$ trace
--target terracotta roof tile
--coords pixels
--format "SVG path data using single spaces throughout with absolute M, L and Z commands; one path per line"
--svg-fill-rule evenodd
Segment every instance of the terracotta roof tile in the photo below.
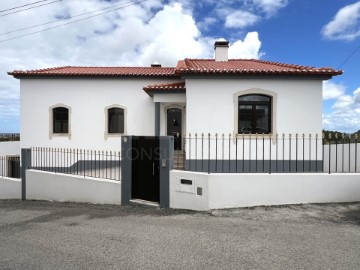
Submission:
M 181 63 L 179 62 L 175 72 L 185 74 L 197 73 L 208 74 L 218 73 L 223 74 L 252 74 L 287 75 L 291 74 L 300 75 L 328 75 L 335 76 L 344 73 L 340 70 L 336 70 L 331 68 L 318 68 L 314 67 L 297 65 L 251 59 L 232 59 L 225 61 L 218 62 L 213 59 L 186 59 Z
M 163 84 L 149 85 L 143 88 L 144 91 L 151 96 L 152 96 L 154 92 L 161 93 L 170 93 L 168 92 L 175 93 L 173 92 L 180 93 L 184 93 L 186 90 L 185 82 L 178 82 L 174 83 L 169 83 Z
M 69 66 L 53 68 L 23 71 L 17 70 L 7 73 L 17 78 L 24 77 L 40 76 L 69 77 L 121 77 L 125 76 L 150 77 L 179 77 L 183 74 L 243 74 L 256 75 L 260 74 L 271 75 L 319 75 L 334 76 L 342 74 L 343 71 L 325 67 L 319 68 L 314 67 L 289 64 L 251 59 L 231 59 L 227 61 L 218 62 L 213 59 L 187 59 L 178 61 L 176 68 L 170 67 L 81 67 Z
M 7 73 L 15 77 L 38 76 L 61 76 L 92 77 L 94 76 L 99 77 L 113 77 L 132 76 L 136 76 L 143 77 L 141 76 L 152 77 L 164 77 L 180 76 L 175 73 L 175 68 L 159 67 L 84 67 L 67 66 L 63 67 L 51 68 L 43 69 L 22 71 L 18 70 Z

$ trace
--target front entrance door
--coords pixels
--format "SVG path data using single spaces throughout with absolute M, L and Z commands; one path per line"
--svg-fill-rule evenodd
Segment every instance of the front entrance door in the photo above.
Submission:
M 160 202 L 160 183 L 159 162 L 160 158 L 159 143 L 159 137 L 147 137 L 142 136 L 138 137 L 133 137 L 132 142 L 132 199 L 139 199 L 156 202 Z
M 182 131 L 182 110 L 177 108 L 171 108 L 167 110 L 167 135 L 170 136 L 174 136 L 174 150 L 181 150 L 182 148 L 182 135 L 181 137 Z

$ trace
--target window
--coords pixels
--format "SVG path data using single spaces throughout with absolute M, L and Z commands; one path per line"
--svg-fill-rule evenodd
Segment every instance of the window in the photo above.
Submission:
M 53 113 L 53 133 L 56 134 L 67 134 L 69 131 L 69 111 L 67 108 L 63 107 L 57 107 L 52 109 Z
M 107 111 L 108 129 L 108 133 L 111 134 L 123 134 L 125 130 L 125 120 L 124 109 L 122 108 L 109 108 Z
M 238 97 L 238 133 L 240 134 L 244 133 L 249 134 L 263 133 L 268 134 L 272 132 L 271 127 L 271 107 L 272 99 L 270 96 L 257 94 L 250 94 L 248 95 L 243 95 Z

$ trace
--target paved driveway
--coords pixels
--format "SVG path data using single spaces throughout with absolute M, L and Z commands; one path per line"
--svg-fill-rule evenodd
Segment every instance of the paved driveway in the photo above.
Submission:
M 64 203 L 8 201 L 0 201 L 0 269 L 360 269 L 360 204 L 328 205 L 312 205 L 281 207 L 260 207 L 248 209 L 224 210 L 203 213 L 158 209 L 136 206 L 122 207 Z

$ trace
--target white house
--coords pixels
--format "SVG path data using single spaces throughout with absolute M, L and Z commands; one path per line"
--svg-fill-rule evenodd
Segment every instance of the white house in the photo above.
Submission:
M 221 139 L 222 134 L 232 138 L 229 142 L 229 147 L 236 144 L 235 139 L 240 134 L 244 148 L 249 149 L 246 155 L 249 160 L 256 155 L 269 155 L 267 148 L 277 143 L 276 134 L 322 134 L 322 82 L 343 73 L 331 68 L 320 68 L 249 59 L 228 59 L 229 42 L 218 40 L 215 44 L 215 59 L 190 59 L 180 60 L 175 67 L 162 67 L 158 64 L 154 64 L 150 67 L 76 67 L 70 66 L 37 70 L 23 71 L 16 70 L 8 74 L 20 79 L 21 97 L 21 148 L 39 146 L 48 147 L 114 150 L 121 148 L 121 135 L 175 135 L 175 150 L 183 150 L 187 147 L 186 160 L 199 159 L 194 157 L 197 147 L 190 139 L 211 136 L 210 145 L 212 150 L 215 146 L 215 137 Z M 252 141 L 257 139 L 257 132 L 270 137 L 257 149 L 251 148 Z M 202 155 L 213 160 L 215 153 L 204 149 Z M 314 160 L 314 148 L 306 153 L 306 159 Z M 236 154 L 229 149 L 222 154 L 231 158 Z M 270 152 L 270 159 L 288 159 L 292 157 L 272 157 Z M 185 145 L 184 134 L 190 138 L 189 144 Z M 321 147 L 315 149 L 317 154 L 321 155 Z

